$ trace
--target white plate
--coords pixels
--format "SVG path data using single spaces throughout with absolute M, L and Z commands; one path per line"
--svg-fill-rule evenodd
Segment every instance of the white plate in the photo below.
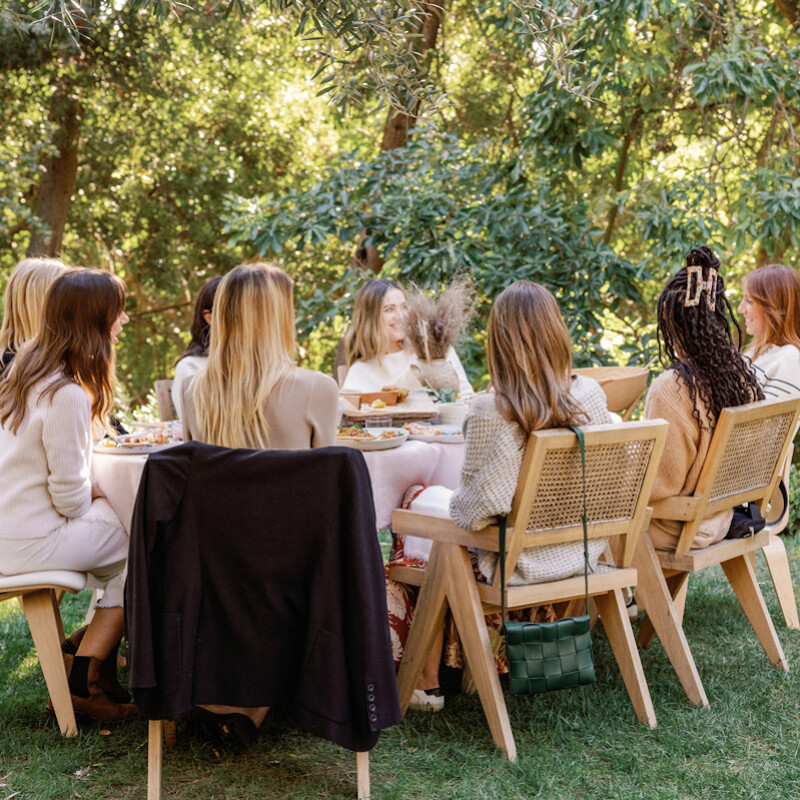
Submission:
M 385 439 L 369 438 L 350 439 L 336 436 L 336 445 L 348 447 L 364 451 L 372 451 L 390 449 L 398 447 L 404 443 L 408 437 L 408 432 L 401 428 L 386 428 L 385 430 L 400 432 L 400 436 Z
M 112 447 L 98 444 L 93 447 L 94 453 L 117 455 L 132 455 L 149 454 L 176 446 L 182 443 L 177 441 L 164 444 L 141 445 L 126 447 L 120 447 L 116 446 Z
M 428 426 L 433 431 L 439 431 L 439 433 L 409 434 L 409 439 L 419 441 L 432 443 L 449 444 L 464 443 L 464 438 L 461 425 L 456 425 L 440 424 Z

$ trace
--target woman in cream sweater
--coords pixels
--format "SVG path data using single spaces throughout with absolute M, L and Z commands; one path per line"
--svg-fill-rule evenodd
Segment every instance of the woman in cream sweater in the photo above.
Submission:
M 300 450 L 335 445 L 339 413 L 337 388 L 333 378 L 294 366 L 295 334 L 292 279 L 278 267 L 260 263 L 238 265 L 223 278 L 216 293 L 212 315 L 210 344 L 207 367 L 183 387 L 184 431 L 186 438 L 232 448 Z
M 423 388 L 411 367 L 418 362 L 417 356 L 406 342 L 406 296 L 399 283 L 388 279 L 374 279 L 366 282 L 357 295 L 354 306 L 353 320 L 344 337 L 345 361 L 349 369 L 342 388 L 349 391 L 364 392 L 380 391 L 384 386 L 395 386 L 411 390 Z M 461 397 L 471 396 L 473 391 L 456 351 L 450 347 L 445 358 L 453 366 L 459 379 L 459 393 Z
M 785 397 L 800 394 L 800 276 L 795 270 L 783 265 L 767 265 L 747 274 L 743 284 L 743 299 L 737 311 L 744 316 L 746 331 L 752 338 L 750 346 L 745 354 L 751 361 L 766 398 Z
M 670 423 L 663 455 L 651 495 L 651 503 L 673 496 L 688 496 L 695 490 L 716 423 L 723 408 L 738 406 L 764 398 L 755 375 L 741 352 L 741 332 L 725 292 L 724 280 L 719 273 L 719 261 L 709 247 L 701 246 L 688 253 L 685 266 L 667 283 L 658 300 L 658 336 L 660 355 L 668 368 L 653 381 L 647 395 L 645 409 L 646 418 L 663 418 Z M 706 547 L 724 538 L 730 525 L 733 512 L 729 509 L 704 520 L 691 548 Z M 659 549 L 674 550 L 677 545 L 681 526 L 680 521 L 652 520 L 649 530 L 654 546 Z M 735 342 L 732 334 L 731 321 L 737 334 Z
M 571 374 L 571 340 L 553 295 L 544 287 L 524 280 L 511 285 L 496 298 L 489 318 L 487 352 L 493 392 L 474 399 L 464 423 L 466 453 L 458 487 L 454 492 L 439 486 L 410 488 L 404 505 L 415 510 L 452 518 L 459 526 L 472 531 L 482 529 L 510 511 L 529 432 L 573 424 L 602 424 L 611 422 L 604 393 L 593 379 Z M 584 572 L 583 542 L 526 548 L 508 582 L 517 585 L 555 580 Z M 398 584 L 388 580 L 390 624 L 396 655 L 400 655 L 409 626 L 413 601 Z M 439 710 L 445 703 L 438 684 L 439 650 L 434 647 L 411 702 L 412 709 Z M 430 549 L 429 541 L 414 537 L 396 537 L 392 559 L 395 563 L 425 563 Z M 497 554 L 480 550 L 476 551 L 479 570 L 490 581 L 496 568 Z M 594 568 L 607 543 L 605 538 L 589 542 L 590 569 Z
M 63 644 L 72 701 L 76 714 L 104 722 L 120 721 L 137 715 L 137 710 L 116 679 L 116 649 L 123 632 L 123 588 L 129 536 L 105 498 L 94 498 L 90 475 L 94 426 L 101 428 L 113 403 L 115 380 L 113 345 L 127 317 L 123 310 L 125 291 L 123 282 L 112 274 L 91 270 L 70 270 L 52 282 L 44 307 L 40 333 L 18 351 L 11 372 L 0 383 L 0 555 L 0 572 L 9 574 L 58 569 L 90 572 L 105 590 L 89 626 Z

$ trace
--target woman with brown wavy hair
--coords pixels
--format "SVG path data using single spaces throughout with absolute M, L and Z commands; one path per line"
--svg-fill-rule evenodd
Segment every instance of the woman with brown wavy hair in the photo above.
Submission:
M 572 374 L 572 343 L 554 296 L 543 285 L 521 280 L 506 288 L 495 300 L 489 317 L 487 350 L 492 392 L 475 397 L 463 424 L 466 452 L 458 487 L 453 491 L 440 486 L 412 486 L 405 495 L 404 507 L 434 515 L 448 516 L 466 530 L 481 530 L 510 511 L 522 463 L 526 438 L 531 431 L 574 425 L 611 423 L 604 392 L 594 379 Z M 508 583 L 518 585 L 561 579 L 584 571 L 583 542 L 525 548 Z M 397 661 L 401 657 L 404 639 L 410 627 L 410 610 L 415 600 L 395 581 L 386 581 L 391 633 Z M 439 710 L 445 703 L 438 683 L 439 651 L 434 647 L 409 706 L 419 710 Z M 395 538 L 391 563 L 421 565 L 427 561 L 431 541 L 408 536 Z M 491 582 L 497 565 L 497 553 L 477 550 L 477 563 L 482 574 Z M 606 545 L 605 538 L 589 542 L 589 565 L 593 570 Z M 450 666 L 461 666 L 459 648 L 452 646 L 452 639 L 446 648 L 445 661 Z
M 65 272 L 52 283 L 46 298 L 39 333 L 19 350 L 8 376 L 0 383 L 0 553 L 0 573 L 9 574 L 58 569 L 90 572 L 105 590 L 90 625 L 62 645 L 69 670 L 69 685 L 75 713 L 104 723 L 135 717 L 138 711 L 116 679 L 116 650 L 123 631 L 123 583 L 129 536 L 105 498 L 94 498 L 90 476 L 93 430 L 102 428 L 113 403 L 115 382 L 114 344 L 127 318 L 124 311 L 125 288 L 119 277 L 99 271 L 82 269 Z
M 718 418 L 724 408 L 742 405 L 765 397 L 750 366 L 740 351 L 742 335 L 726 293 L 724 279 L 719 273 L 720 262 L 708 246 L 702 246 L 689 251 L 685 265 L 667 283 L 659 298 L 657 311 L 659 354 L 667 369 L 653 381 L 648 391 L 645 408 L 645 418 L 663 418 L 670 423 L 664 452 L 651 495 L 651 503 L 673 496 L 688 496 L 694 492 Z M 726 536 L 732 517 L 732 510 L 728 509 L 705 520 L 691 545 L 693 549 L 708 547 Z M 679 521 L 653 520 L 649 530 L 656 549 L 675 550 L 681 526 Z
M 773 264 L 755 270 L 746 276 L 743 283 L 743 299 L 738 309 L 745 321 L 746 332 L 752 337 L 750 346 L 745 352 L 752 364 L 766 397 L 784 397 L 800 394 L 800 275 L 793 269 L 785 265 Z

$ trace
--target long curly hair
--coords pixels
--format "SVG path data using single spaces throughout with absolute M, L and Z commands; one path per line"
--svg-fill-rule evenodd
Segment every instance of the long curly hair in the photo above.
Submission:
M 701 246 L 690 251 L 686 258 L 686 264 L 669 281 L 659 297 L 657 309 L 659 356 L 663 364 L 676 372 L 680 380 L 687 386 L 693 406 L 693 415 L 701 429 L 714 428 L 723 409 L 763 399 L 764 395 L 749 364 L 741 353 L 742 332 L 726 294 L 724 279 L 718 274 L 714 292 L 699 287 L 688 267 L 700 267 L 703 282 L 707 285 L 711 278 L 710 269 L 719 272 L 719 261 L 709 246 Z M 698 296 L 700 301 L 694 305 L 686 305 L 687 296 Z M 707 412 L 707 421 L 701 418 L 698 399 Z M 731 323 L 737 334 L 734 342 Z M 714 308 L 710 305 L 713 296 Z

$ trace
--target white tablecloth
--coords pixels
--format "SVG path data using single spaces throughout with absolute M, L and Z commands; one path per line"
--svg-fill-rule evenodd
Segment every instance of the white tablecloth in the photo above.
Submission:
M 398 448 L 364 453 L 372 484 L 377 526 L 382 529 L 390 524 L 392 510 L 399 507 L 406 489 L 416 483 L 439 484 L 453 489 L 457 487 L 465 453 L 464 444 L 440 444 L 415 441 L 407 441 Z M 106 497 L 125 526 L 129 529 L 139 483 L 146 459 L 146 455 L 122 454 L 111 452 L 94 452 L 92 460 L 92 477 L 98 493 Z

